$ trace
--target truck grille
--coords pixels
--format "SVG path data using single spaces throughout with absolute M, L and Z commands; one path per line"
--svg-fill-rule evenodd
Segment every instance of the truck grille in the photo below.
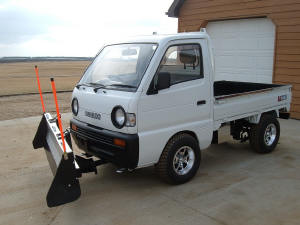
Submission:
M 82 128 L 77 126 L 77 131 L 75 131 L 79 134 L 83 134 L 82 135 L 95 140 L 109 144 L 113 144 L 113 138 L 101 135 L 95 132 L 88 130 Z

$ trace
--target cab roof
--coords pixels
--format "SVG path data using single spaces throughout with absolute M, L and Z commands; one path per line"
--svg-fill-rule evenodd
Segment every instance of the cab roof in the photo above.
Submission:
M 126 39 L 118 40 L 113 41 L 106 44 L 111 44 L 130 43 L 154 43 L 163 44 L 173 40 L 188 39 L 205 39 L 209 38 L 205 30 L 197 32 L 188 32 L 173 34 L 157 34 L 141 36 L 134 36 Z

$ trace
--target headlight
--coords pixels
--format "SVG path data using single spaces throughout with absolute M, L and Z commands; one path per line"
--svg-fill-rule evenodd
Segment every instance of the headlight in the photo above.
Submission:
M 124 126 L 129 127 L 134 127 L 136 124 L 136 115 L 133 113 L 125 113 L 124 109 L 120 106 L 116 106 L 113 110 L 111 114 L 111 119 L 114 126 L 120 129 L 124 127 Z
M 116 127 L 120 129 L 126 124 L 126 115 L 124 109 L 120 106 L 116 106 L 113 110 L 111 114 L 111 118 L 112 122 L 114 125 Z
M 75 116 L 77 115 L 79 110 L 79 106 L 77 98 L 74 98 L 72 101 L 72 106 L 71 104 L 72 108 L 72 111 Z

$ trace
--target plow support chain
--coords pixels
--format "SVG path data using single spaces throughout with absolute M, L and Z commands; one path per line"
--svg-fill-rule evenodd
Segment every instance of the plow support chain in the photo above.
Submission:
M 68 203 L 74 201 L 80 197 L 81 193 L 80 185 L 77 176 L 77 170 L 79 167 L 74 159 L 74 155 L 71 148 L 71 144 L 68 134 L 67 134 L 65 146 L 66 146 L 66 153 L 64 154 L 61 135 L 55 119 L 52 118 L 51 114 L 45 113 L 43 115 L 37 131 L 33 141 L 33 145 L 34 149 L 40 148 L 44 148 L 51 169 L 54 176 L 53 180 L 50 187 L 46 198 L 48 207 L 53 207 Z

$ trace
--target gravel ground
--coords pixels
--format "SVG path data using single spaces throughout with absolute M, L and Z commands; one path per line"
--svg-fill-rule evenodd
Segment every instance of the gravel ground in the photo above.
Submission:
M 37 93 L 32 95 L 26 95 L 7 97 L 0 97 L 0 120 L 7 120 L 27 117 L 34 116 L 42 114 L 42 108 L 39 95 Z M 71 98 L 72 92 L 65 93 L 57 93 L 58 102 L 60 109 L 60 113 L 71 112 L 70 101 L 71 103 Z M 46 111 L 51 113 L 56 112 L 53 94 L 43 94 L 45 105 Z

